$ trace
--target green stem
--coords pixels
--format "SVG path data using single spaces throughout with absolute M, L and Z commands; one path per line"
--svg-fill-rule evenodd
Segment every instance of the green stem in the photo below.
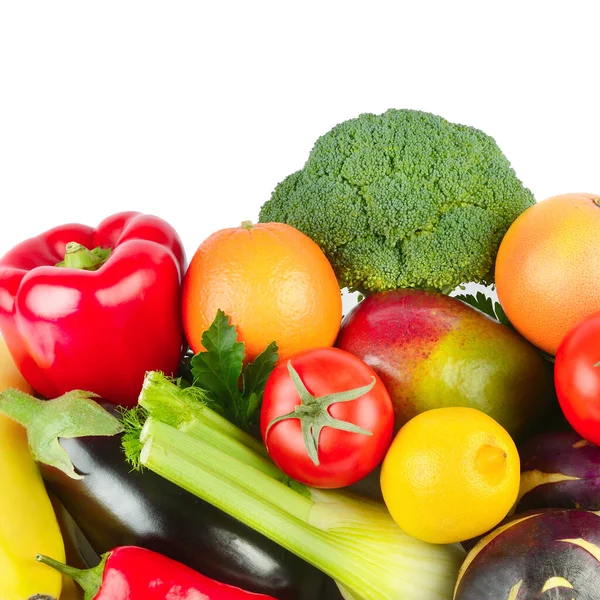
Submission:
M 103 555 L 100 563 L 95 567 L 85 570 L 78 569 L 71 567 L 44 555 L 39 554 L 35 557 L 37 561 L 49 566 L 65 576 L 69 577 L 82 588 L 85 593 L 85 600 L 92 600 L 98 593 L 102 584 L 103 575 L 106 561 L 108 557 L 108 554 Z
M 210 429 L 214 430 L 266 457 L 268 455 L 263 444 L 252 436 L 238 428 L 229 421 L 208 407 L 204 402 L 204 393 L 201 389 L 194 387 L 182 389 L 161 372 L 154 371 L 147 373 L 138 401 L 140 405 L 156 418 L 177 428 L 195 437 L 202 436 Z
M 310 526 L 307 522 L 312 502 L 289 489 L 285 485 L 272 480 L 268 490 L 257 483 L 249 483 L 258 473 L 253 469 L 249 469 L 239 463 L 224 465 L 226 457 L 220 454 L 217 461 L 213 455 L 197 454 L 192 457 L 188 451 L 182 451 L 182 433 L 168 426 L 156 427 L 156 421 L 149 432 L 141 454 L 141 463 L 151 470 L 236 518 L 351 588 L 359 587 L 363 593 L 356 596 L 357 600 L 381 600 L 385 598 L 372 574 L 373 564 L 363 558 L 359 548 L 356 553 L 347 553 L 334 535 Z M 292 493 L 299 497 L 291 502 L 287 502 Z
M 244 440 L 235 439 L 216 429 L 211 429 L 210 424 L 198 421 L 195 421 L 178 430 L 187 435 L 192 439 L 200 441 L 210 442 L 221 450 L 246 462 L 252 461 L 254 467 L 266 473 L 271 473 L 273 477 L 283 476 L 283 473 L 272 463 L 262 443 L 258 449 L 243 442 Z M 252 438 L 253 441 L 258 441 Z
M 24 426 L 32 422 L 35 414 L 36 405 L 31 402 L 32 398 L 29 394 L 13 388 L 8 388 L 0 393 L 0 412 L 8 417 Z
M 253 494 L 263 494 L 281 508 L 303 520 L 307 519 L 313 503 L 304 496 L 281 483 L 287 477 L 273 463 L 239 443 L 230 440 L 226 441 L 220 433 L 212 431 L 206 426 L 203 437 L 193 437 L 151 417 L 146 421 L 139 440 L 144 444 L 156 438 L 168 441 L 181 454 L 186 456 L 192 461 L 201 456 L 203 464 L 212 465 L 216 474 L 229 479 Z
M 70 242 L 66 244 L 64 260 L 56 264 L 57 267 L 70 268 L 92 271 L 98 270 L 106 261 L 110 255 L 112 250 L 109 248 L 105 249 L 99 246 L 91 250 L 76 242 Z

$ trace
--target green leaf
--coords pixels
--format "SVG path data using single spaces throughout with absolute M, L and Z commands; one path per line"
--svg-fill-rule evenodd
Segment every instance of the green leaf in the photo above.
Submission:
M 288 476 L 285 476 L 280 479 L 280 482 L 309 500 L 313 499 L 312 498 L 309 488 L 307 486 Z
M 248 424 L 252 423 L 257 412 L 261 405 L 262 399 L 262 395 L 255 393 L 251 393 L 247 400 L 246 411 L 245 419 Z
M 260 406 L 266 383 L 278 360 L 278 348 L 277 343 L 273 340 L 256 358 L 253 363 L 248 364 L 245 368 L 242 376 L 243 384 L 242 388 L 244 397 L 248 404 L 247 416 L 250 420 Z
M 124 430 L 124 434 L 121 441 L 122 448 L 125 452 L 126 460 L 131 465 L 134 470 L 142 470 L 140 456 L 143 445 L 140 439 L 141 432 L 144 424 L 148 417 L 148 413 L 142 406 L 138 405 L 130 409 L 121 409 L 121 420 Z
M 222 407 L 226 416 L 230 418 L 238 406 L 240 393 L 239 384 L 245 352 L 244 344 L 237 341 L 237 333 L 235 328 L 222 310 L 218 310 L 215 318 L 208 330 L 202 334 L 202 344 L 206 350 L 195 355 L 191 360 L 191 369 L 195 385 L 205 390 L 207 404 Z
M 506 315 L 499 302 L 495 301 L 479 290 L 476 295 L 468 294 L 462 294 L 454 296 L 454 297 L 486 314 L 506 326 L 513 327 Z
M 122 425 L 118 419 L 103 408 L 93 399 L 98 397 L 90 392 L 78 390 L 72 391 L 52 400 L 39 400 L 19 390 L 8 389 L 0 394 L 0 412 L 22 425 L 26 428 L 29 448 L 33 457 L 36 461 L 56 467 L 73 479 L 83 479 L 75 470 L 68 455 L 59 442 L 59 438 L 71 438 L 89 436 L 112 436 L 123 431 Z
M 276 343 L 272 342 L 257 356 L 255 360 L 244 368 L 245 345 L 237 340 L 236 327 L 230 324 L 230 319 L 222 310 L 218 310 L 215 319 L 207 331 L 203 333 L 202 341 L 205 351 L 196 354 L 191 360 L 191 371 L 195 386 L 206 391 L 206 402 L 212 408 L 240 427 L 248 431 L 261 404 L 265 386 L 268 378 L 278 360 L 278 348 Z
M 185 389 L 192 386 L 192 385 L 188 380 L 181 376 L 175 379 L 175 382 L 177 386 L 181 389 Z

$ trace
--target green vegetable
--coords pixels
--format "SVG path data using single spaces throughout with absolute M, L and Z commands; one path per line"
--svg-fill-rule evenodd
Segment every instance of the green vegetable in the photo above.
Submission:
M 319 244 L 332 264 L 341 286 L 354 290 L 374 292 L 402 287 L 413 287 L 447 292 L 466 282 L 492 283 L 494 262 L 501 239 L 512 222 L 536 201 L 517 178 L 507 159 L 492 138 L 476 128 L 451 123 L 436 115 L 412 110 L 390 110 L 381 115 L 365 114 L 339 124 L 317 140 L 303 169 L 292 174 L 279 184 L 260 212 L 260 222 L 285 222 L 299 229 Z
M 256 441 L 205 406 L 201 406 L 187 391 L 180 389 L 160 373 L 152 372 L 147 374 L 139 402 L 148 415 L 143 427 L 136 417 L 129 419 L 125 436 L 128 460 L 135 466 L 143 465 L 252 527 L 334 578 L 343 589 L 346 598 L 357 600 L 450 600 L 464 552 L 458 545 L 431 545 L 408 536 L 394 522 L 383 504 L 335 491 L 312 489 L 290 480 L 270 460 L 262 447 L 256 448 Z
M 261 403 L 266 382 L 278 359 L 278 348 L 275 341 L 268 345 L 262 353 L 257 356 L 254 362 L 242 367 L 245 351 L 244 343 L 238 342 L 236 329 L 222 310 L 218 310 L 215 318 L 209 329 L 202 334 L 202 344 L 206 350 L 195 355 L 191 360 L 191 372 L 195 385 L 204 391 L 204 399 L 209 406 L 243 429 L 248 430 L 253 422 Z

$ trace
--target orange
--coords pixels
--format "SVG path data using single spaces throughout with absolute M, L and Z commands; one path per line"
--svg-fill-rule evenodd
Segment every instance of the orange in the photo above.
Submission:
M 565 194 L 546 199 L 529 208 L 517 218 L 507 232 L 500 246 L 496 261 L 495 274 L 496 287 L 499 300 L 510 321 L 525 338 L 549 354 L 554 355 L 563 337 L 575 324 L 588 315 L 600 309 L 600 262 L 598 258 L 598 246 L 600 239 L 600 197 L 592 194 Z
M 464 541 L 487 532 L 494 527 L 507 515 L 517 498 L 520 481 L 520 463 L 517 448 L 507 431 L 493 419 L 480 410 L 464 407 L 447 407 L 423 412 L 406 423 L 397 434 L 383 462 L 381 473 L 381 488 L 385 502 L 392 517 L 403 530 L 412 536 L 431 543 L 452 543 Z
M 186 336 L 194 353 L 203 350 L 201 336 L 213 321 L 219 308 L 230 317 L 238 332 L 238 340 L 245 342 L 246 360 L 251 362 L 273 339 L 278 343 L 280 360 L 306 349 L 333 345 L 340 327 L 342 315 L 342 304 L 340 288 L 331 265 L 317 244 L 299 230 L 283 223 L 261 223 L 254 225 L 245 221 L 241 227 L 220 230 L 210 236 L 199 246 L 190 263 L 183 283 L 183 317 Z

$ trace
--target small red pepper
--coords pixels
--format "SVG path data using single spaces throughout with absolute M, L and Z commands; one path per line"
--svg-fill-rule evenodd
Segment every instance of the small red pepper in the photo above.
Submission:
M 54 398 L 74 388 L 94 392 L 107 401 L 126 406 L 135 406 L 146 370 L 159 370 L 171 375 L 177 370 L 184 342 L 180 306 L 181 282 L 186 260 L 181 240 L 171 226 L 160 218 L 135 212 L 122 212 L 106 218 L 96 229 L 80 224 L 69 224 L 56 227 L 17 245 L 0 260 L 0 330 L 21 373 L 38 393 L 47 398 Z
M 86 570 L 74 569 L 43 555 L 38 555 L 35 559 L 72 578 L 85 591 L 85 600 L 275 600 L 270 596 L 248 592 L 236 587 L 218 582 L 205 576 L 178 562 L 150 550 L 133 546 L 126 546 L 116 548 L 102 556 L 102 560 L 96 567 Z

